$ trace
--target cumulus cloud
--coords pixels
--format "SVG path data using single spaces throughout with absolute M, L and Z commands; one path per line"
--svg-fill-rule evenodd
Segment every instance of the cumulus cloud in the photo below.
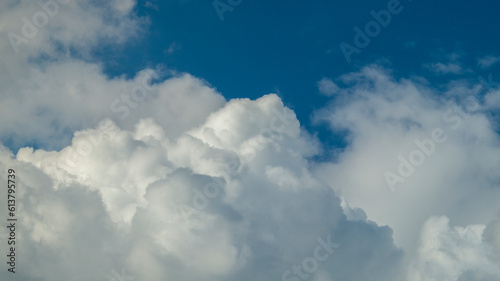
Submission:
M 447 217 L 432 217 L 426 221 L 422 228 L 421 237 L 421 243 L 418 253 L 418 261 L 413 264 L 409 274 L 409 280 L 427 280 L 431 281 L 444 280 L 497 280 L 500 275 L 500 270 L 497 262 L 491 259 L 492 255 L 492 250 L 490 246 L 482 240 L 482 235 L 486 225 L 471 225 L 464 227 L 457 226 L 453 227 L 449 227 L 449 221 Z
M 430 237 L 419 233 L 429 218 L 436 215 L 446 215 L 454 224 L 477 229 L 472 225 L 485 225 L 495 218 L 498 208 L 497 200 L 500 194 L 498 173 L 499 139 L 496 131 L 496 124 L 479 100 L 479 94 L 486 91 L 477 80 L 466 83 L 450 83 L 446 95 L 439 95 L 437 90 L 417 81 L 406 79 L 395 80 L 386 70 L 370 65 L 359 72 L 344 75 L 339 78 L 350 85 L 349 94 L 333 102 L 326 108 L 316 113 L 316 119 L 326 121 L 333 130 L 347 130 L 349 143 L 336 163 L 328 162 L 315 165 L 315 174 L 325 180 L 351 207 L 362 208 L 370 219 L 393 228 L 396 245 L 403 247 L 411 260 Z M 446 279 L 440 275 L 427 275 L 420 272 L 427 269 L 420 268 L 418 273 L 407 280 L 457 280 L 462 271 L 456 271 Z M 474 230 L 479 238 L 482 231 Z M 479 278 L 469 280 L 483 280 Z
M 4 149 L 0 163 L 3 169 L 14 168 L 21 177 L 23 192 L 18 196 L 23 224 L 20 232 L 26 235 L 22 253 L 39 252 L 39 256 L 28 259 L 21 256 L 19 262 L 31 266 L 24 274 L 28 277 L 46 280 L 74 280 L 78 278 L 101 279 L 124 266 L 129 274 L 145 280 L 163 280 L 168 277 L 183 280 L 253 280 L 256 276 L 261 280 L 294 280 L 305 275 L 317 281 L 354 276 L 361 279 L 383 280 L 401 277 L 402 252 L 392 242 L 392 231 L 365 219 L 347 220 L 340 203 L 333 191 L 310 174 L 307 157 L 315 153 L 317 144 L 301 128 L 292 111 L 284 106 L 276 95 L 268 95 L 256 100 L 232 100 L 210 115 L 202 125 L 185 132 L 177 139 L 169 138 L 163 128 L 152 119 L 142 119 L 132 131 L 120 129 L 110 120 L 105 120 L 95 128 L 75 132 L 71 145 L 59 151 L 20 149 L 16 156 Z M 83 267 L 78 265 L 85 259 L 97 254 L 99 258 Z M 42 258 L 44 252 L 51 252 L 54 263 Z
M 141 30 L 145 21 L 133 15 L 134 1 L 115 1 L 107 3 L 48 2 L 59 10 L 30 40 L 13 45 L 2 40 L 1 53 L 15 53 L 8 62 L 12 67 L 1 67 L 3 88 L 0 139 L 11 147 L 20 148 L 16 155 L 2 145 L 0 163 L 2 169 L 14 168 L 19 179 L 18 200 L 20 222 L 18 228 L 20 248 L 17 262 L 24 265 L 16 274 L 24 280 L 106 280 L 130 278 L 145 280 L 164 280 L 171 277 L 180 280 L 293 280 L 307 278 L 319 280 L 349 276 L 378 280 L 393 279 L 402 274 L 400 264 L 403 252 L 392 244 L 391 230 L 364 219 L 348 220 L 335 193 L 309 173 L 309 158 L 320 150 L 318 141 L 302 129 L 293 111 L 285 107 L 277 95 L 267 95 L 257 100 L 239 99 L 228 102 L 205 81 L 187 74 L 175 74 L 167 78 L 160 70 L 145 69 L 132 78 L 107 77 L 99 64 L 64 53 L 74 49 L 84 59 L 98 42 L 127 40 Z M 2 24 L 2 35 L 15 34 L 23 36 L 23 17 L 32 18 L 42 7 L 26 0 L 12 5 L 10 15 Z M 42 55 L 55 58 L 44 63 L 31 60 Z M 22 147 L 28 143 L 35 143 L 38 148 Z M 78 24 L 83 19 L 91 19 L 88 25 Z M 9 273 L 4 269 L 0 275 L 7 278 Z M 7 208 L 2 200 L 0 208 Z M 106 23 L 106 28 L 96 28 Z

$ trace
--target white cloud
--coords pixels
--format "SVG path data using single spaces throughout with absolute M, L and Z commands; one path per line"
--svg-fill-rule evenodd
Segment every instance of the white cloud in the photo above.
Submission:
M 482 235 L 486 225 L 470 225 L 466 227 L 457 227 L 450 228 L 448 217 L 432 217 L 426 221 L 422 229 L 421 238 L 421 244 L 418 251 L 418 260 L 412 266 L 408 278 L 410 280 L 426 280 L 430 281 L 447 280 L 496 280 L 500 274 L 500 269 L 497 263 L 491 259 L 491 248 L 482 241 Z
M 5 122 L 1 122 L 0 139 L 14 136 L 14 143 L 17 144 L 36 141 L 38 145 L 57 150 L 68 143 L 73 131 L 95 125 L 104 118 L 111 118 L 126 128 L 132 128 L 141 117 L 154 117 L 166 130 L 166 134 L 171 137 L 177 136 L 183 131 L 200 124 L 209 113 L 223 104 L 224 98 L 203 81 L 188 74 L 181 74 L 152 86 L 148 81 L 148 72 L 150 77 L 156 75 L 153 70 L 139 72 L 136 77 L 130 80 L 120 77 L 110 79 L 103 74 L 101 68 L 95 64 L 72 60 L 58 62 L 42 67 L 34 65 L 30 69 L 26 80 L 6 82 L 13 89 L 4 89 L 0 101 L 5 106 L 0 115 Z
M 495 171 L 500 168 L 496 159 L 500 156 L 499 139 L 495 129 L 495 121 L 481 108 L 482 104 L 473 104 L 474 99 L 466 96 L 475 94 L 477 84 L 466 87 L 459 83 L 451 83 L 446 96 L 437 95 L 437 90 L 416 81 L 404 79 L 396 81 L 384 70 L 370 65 L 357 73 L 348 74 L 339 78 L 350 83 L 349 94 L 316 114 L 316 119 L 328 121 L 333 130 L 348 130 L 349 144 L 336 162 L 317 164 L 315 174 L 323 179 L 353 208 L 363 208 L 368 218 L 394 229 L 395 244 L 404 248 L 410 260 L 417 254 L 420 229 L 431 216 L 445 215 L 457 225 L 485 225 L 494 218 L 498 210 L 497 201 L 500 195 L 500 179 Z M 424 151 L 415 142 L 426 142 L 426 151 L 434 150 L 428 156 L 423 152 L 423 164 L 413 165 L 413 171 L 401 176 L 403 182 L 397 182 L 393 193 L 384 176 L 387 170 L 399 176 L 398 169 L 401 164 L 400 156 L 407 160 L 413 151 Z M 434 129 L 442 129 L 446 138 L 445 142 L 429 145 Z M 435 275 L 436 280 L 453 280 L 457 279 L 441 279 Z M 435 280 L 426 278 L 408 280 Z
M 25 175 L 23 193 L 19 198 L 23 227 L 20 231 L 29 237 L 23 243 L 24 251 L 40 253 L 37 262 L 20 257 L 20 263 L 25 264 L 27 279 L 37 276 L 45 280 L 75 280 L 83 276 L 88 279 L 102 279 L 103 274 L 125 267 L 128 273 L 140 279 L 159 280 L 174 276 L 180 280 L 251 280 L 256 276 L 261 280 L 279 280 L 285 271 L 296 265 L 303 267 L 302 261 L 313 255 L 319 238 L 341 244 L 320 266 L 320 270 L 309 273 L 302 268 L 300 272 L 318 280 L 338 279 L 345 275 L 363 279 L 382 280 L 398 278 L 401 273 L 401 251 L 392 245 L 391 230 L 365 220 L 347 221 L 339 201 L 330 189 L 311 176 L 305 156 L 314 154 L 316 144 L 300 128 L 297 120 L 275 95 L 267 95 L 258 100 L 232 100 L 222 108 L 212 113 L 205 123 L 184 133 L 177 140 L 169 138 L 163 128 L 152 119 L 141 120 L 133 131 L 122 130 L 107 120 L 96 128 L 76 132 L 71 146 L 57 152 L 22 148 L 14 158 L 7 150 L 0 158 L 0 168 L 13 167 L 19 175 Z M 48 252 L 67 257 L 50 266 L 42 253 Z M 78 165 L 67 165 L 67 152 L 72 149 L 82 153 L 74 160 Z M 81 260 L 96 255 L 100 256 L 87 266 L 97 267 L 93 271 L 80 264 Z M 88 140 L 88 149 L 77 147 L 81 140 Z M 270 128 L 271 134 L 259 137 L 262 132 L 259 128 Z M 247 123 L 227 122 L 244 117 Z M 96 233 L 90 238 L 82 238 L 87 233 Z M 295 181 L 292 189 L 288 188 L 290 181 Z M 246 153 L 250 147 L 255 153 Z M 88 247 L 92 251 L 80 251 Z M 226 167 L 233 162 L 234 168 Z
M 327 78 L 322 78 L 321 80 L 317 82 L 318 88 L 321 94 L 325 95 L 326 96 L 331 96 L 339 92 L 339 87 L 331 80 Z
M 491 110 L 495 110 L 499 108 L 500 108 L 500 90 L 493 90 L 489 92 L 484 96 L 485 103 L 485 107 L 486 106 Z
M 350 275 L 375 280 L 397 279 L 402 273 L 400 265 L 403 253 L 393 245 L 390 230 L 365 220 L 347 221 L 338 199 L 330 189 L 310 174 L 308 158 L 319 152 L 318 141 L 302 129 L 294 113 L 274 94 L 256 100 L 240 99 L 227 101 L 207 83 L 188 74 L 177 74 L 152 85 L 149 78 L 162 76 L 160 71 L 144 70 L 131 79 L 106 77 L 99 65 L 68 57 L 43 64 L 27 62 L 27 55 L 21 54 L 14 60 L 20 64 L 10 69 L 2 68 L 4 86 L 1 139 L 13 142 L 13 147 L 35 141 L 44 149 L 21 148 L 16 156 L 1 145 L 0 165 L 3 170 L 14 168 L 21 181 L 18 197 L 20 224 L 17 232 L 23 237 L 18 260 L 24 267 L 18 274 L 25 280 L 108 280 L 122 274 L 145 280 L 163 280 L 167 277 L 182 280 L 275 280 L 281 278 L 284 272 L 314 254 L 318 237 L 328 237 L 343 246 L 322 263 L 318 271 L 300 273 L 322 281 Z M 27 70 L 23 83 L 17 83 L 16 76 Z M 381 260 L 365 255 L 366 251 L 385 258 Z M 128 11 L 130 6 L 119 6 L 120 14 Z M 352 264 L 358 264 L 365 269 L 355 268 Z M 77 44 L 68 38 L 67 44 Z M 7 208 L 2 200 L 0 208 Z
M 0 35 L 10 40 L 1 40 L 0 49 L 4 54 L 11 54 L 12 59 L 16 60 L 20 57 L 36 57 L 42 54 L 52 56 L 63 54 L 73 48 L 78 52 L 85 53 L 91 48 L 99 44 L 122 43 L 131 38 L 139 36 L 147 23 L 147 19 L 137 17 L 134 13 L 133 9 L 136 4 L 134 0 L 97 2 L 57 0 L 31 1 L 22 0 L 11 4 L 4 0 L 0 5 Z
M 492 66 L 500 62 L 500 57 L 492 55 L 488 55 L 478 59 L 477 63 L 480 68 L 484 69 Z
M 460 64 L 451 62 L 447 63 L 443 63 L 439 62 L 438 63 L 434 63 L 426 64 L 425 67 L 434 72 L 438 74 L 461 74 L 463 71 L 462 67 Z

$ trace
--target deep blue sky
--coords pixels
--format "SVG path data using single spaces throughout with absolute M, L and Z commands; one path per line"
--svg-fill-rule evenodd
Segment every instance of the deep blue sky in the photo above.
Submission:
M 228 99 L 246 97 L 253 99 L 274 91 L 281 96 L 286 105 L 295 110 L 301 123 L 312 132 L 317 131 L 325 143 L 333 142 L 340 145 L 338 140 L 322 128 L 311 124 L 310 117 L 313 110 L 322 106 L 328 99 L 318 93 L 316 82 L 323 77 L 333 78 L 371 63 L 379 63 L 394 71 L 395 77 L 407 77 L 420 75 L 439 83 L 445 83 L 460 76 L 438 76 L 423 67 L 424 63 L 446 62 L 447 56 L 452 53 L 460 54 L 463 65 L 474 70 L 461 76 L 476 78 L 479 74 L 486 76 L 489 72 L 476 71 L 476 58 L 497 53 L 500 41 L 497 35 L 499 2 L 494 0 L 472 1 L 457 1 L 401 0 L 402 12 L 392 16 L 390 23 L 380 31 L 360 53 L 352 55 L 352 63 L 347 62 L 339 47 L 342 41 L 353 45 L 355 25 L 363 29 L 373 18 L 369 11 L 387 9 L 388 0 L 323 1 L 265 1 L 245 0 L 232 11 L 224 13 L 224 21 L 220 20 L 211 1 L 183 0 L 166 1 L 151 1 L 157 8 L 145 7 L 146 0 L 139 3 L 137 13 L 150 19 L 148 32 L 119 50 L 98 50 L 99 61 L 104 58 L 106 71 L 110 76 L 126 74 L 131 75 L 145 67 L 154 67 L 157 63 L 205 79 Z M 175 41 L 174 53 L 167 51 Z

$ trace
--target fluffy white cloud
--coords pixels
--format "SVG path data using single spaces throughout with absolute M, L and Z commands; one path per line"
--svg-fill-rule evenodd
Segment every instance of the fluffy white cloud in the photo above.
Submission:
M 362 219 L 348 221 L 344 214 L 339 200 L 330 189 L 310 175 L 307 157 L 317 152 L 317 144 L 300 126 L 292 111 L 284 106 L 276 95 L 268 95 L 256 100 L 232 100 L 210 115 L 202 125 L 185 132 L 177 139 L 168 137 L 164 129 L 152 119 L 141 119 L 133 131 L 123 130 L 107 119 L 94 128 L 76 132 L 71 145 L 60 151 L 50 151 L 21 148 L 15 157 L 4 149 L 0 162 L 1 169 L 14 168 L 21 179 L 22 191 L 19 196 L 23 238 L 23 253 L 40 252 L 37 262 L 20 256 L 19 263 L 31 267 L 22 273 L 27 279 L 39 277 L 43 280 L 75 280 L 84 276 L 89 279 L 102 279 L 124 267 L 127 273 L 143 280 L 163 280 L 168 277 L 183 280 L 280 280 L 301 280 L 306 277 L 316 280 L 338 279 L 348 277 L 377 280 L 396 279 L 401 275 L 402 252 L 393 245 L 390 229 Z M 52 252 L 57 263 L 53 264 L 42 257 L 45 252 Z M 100 256 L 85 266 L 78 266 L 86 258 L 91 259 L 91 254 Z M 97 267 L 91 272 L 87 267 Z
M 10 59 L 14 60 L 20 57 L 36 57 L 43 54 L 50 56 L 73 49 L 85 55 L 90 48 L 98 44 L 122 43 L 131 38 L 139 36 L 147 23 L 147 19 L 137 17 L 134 13 L 133 9 L 136 4 L 134 0 L 92 1 L 50 0 L 32 1 L 23 0 L 19 1 L 3 1 L 0 5 L 0 36 L 9 40 L 1 40 L 0 49 L 4 54 L 12 54 Z
M 406 250 L 409 259 L 413 259 L 421 248 L 425 247 L 430 234 L 419 234 L 426 221 L 433 215 L 446 216 L 456 225 L 469 225 L 466 229 L 475 229 L 479 238 L 481 233 L 474 225 L 485 225 L 495 218 L 498 208 L 497 202 L 500 195 L 500 179 L 498 175 L 500 151 L 498 135 L 495 131 L 496 123 L 479 101 L 475 94 L 485 93 L 478 81 L 468 84 L 451 82 L 447 92 L 443 95 L 436 94 L 436 90 L 422 83 L 407 79 L 395 80 L 384 70 L 371 65 L 358 72 L 345 75 L 339 78 L 348 85 L 347 92 L 329 106 L 317 113 L 316 118 L 328 122 L 334 130 L 347 130 L 349 144 L 336 162 L 317 164 L 314 173 L 322 178 L 352 207 L 362 208 L 370 219 L 394 229 L 395 242 Z M 443 265 L 433 263 L 437 268 L 436 275 L 420 272 L 428 269 L 421 267 L 407 280 L 455 280 L 463 272 L 458 270 L 444 279 L 440 277 Z M 468 280 L 482 280 L 478 276 Z M 479 272 L 485 268 L 478 267 Z
M 168 136 L 178 136 L 182 131 L 200 124 L 209 113 L 223 104 L 225 99 L 203 81 L 188 74 L 179 74 L 158 84 L 151 85 L 151 80 L 159 75 L 158 71 L 144 70 L 131 80 L 120 77 L 110 79 L 104 75 L 98 65 L 74 60 L 62 61 L 45 66 L 33 65 L 27 74 L 28 79 L 7 82 L 12 88 L 3 89 L 0 98 L 2 109 L 0 115 L 5 122 L 1 123 L 0 138 L 4 140 L 11 138 L 15 145 L 35 142 L 40 146 L 55 149 L 67 144 L 73 131 L 96 125 L 103 118 L 111 118 L 126 128 L 132 128 L 141 117 L 153 117 L 165 128 Z
M 486 225 L 470 225 L 466 227 L 456 227 L 450 228 L 448 217 L 432 217 L 423 225 L 421 235 L 421 245 L 418 251 L 418 260 L 413 264 L 408 277 L 409 280 L 424 280 L 428 281 L 449 280 L 497 280 L 500 275 L 500 269 L 497 262 L 492 259 L 492 251 L 491 246 L 483 242 L 482 235 Z

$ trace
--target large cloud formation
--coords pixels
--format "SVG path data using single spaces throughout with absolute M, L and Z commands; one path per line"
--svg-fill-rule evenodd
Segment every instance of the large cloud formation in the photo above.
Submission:
M 317 151 L 316 143 L 302 130 L 292 111 L 286 108 L 276 95 L 268 95 L 254 101 L 244 99 L 230 101 L 221 109 L 212 113 L 204 123 L 185 132 L 179 138 L 171 139 L 153 119 L 141 119 L 133 131 L 123 130 L 107 119 L 94 128 L 76 132 L 71 145 L 58 152 L 21 148 L 15 157 L 4 149 L 2 157 L 2 169 L 13 168 L 20 176 L 19 212 L 22 222 L 19 232 L 23 234 L 19 260 L 21 276 L 27 280 L 73 280 L 86 279 L 105 280 L 106 276 L 125 268 L 128 275 L 144 280 L 176 279 L 181 280 L 298 280 L 305 279 L 330 280 L 355 276 L 359 279 L 398 279 L 402 254 L 393 244 L 390 229 L 365 220 L 347 220 L 333 191 L 310 174 L 307 157 Z
M 500 256 L 500 219 L 497 214 L 499 141 L 492 113 L 497 107 L 494 90 L 478 89 L 479 85 L 462 81 L 451 84 L 443 96 L 420 79 L 396 81 L 386 70 L 371 66 L 332 81 L 324 77 L 319 85 L 336 85 L 330 105 L 316 113 L 317 120 L 330 123 L 333 130 L 347 131 L 349 143 L 338 157 L 324 163 L 311 160 L 328 148 L 301 126 L 293 111 L 286 107 L 278 96 L 271 93 L 256 100 L 236 99 L 228 101 L 205 81 L 187 74 L 174 73 L 166 79 L 162 70 L 145 69 L 132 78 L 106 76 L 90 51 L 99 44 L 132 40 L 146 28 L 147 20 L 134 15 L 135 1 L 44 1 L 39 4 L 31 1 L 1 2 L 0 35 L 22 41 L 0 40 L 0 52 L 7 55 L 0 66 L 0 109 L 0 170 L 15 169 L 18 179 L 18 254 L 16 275 L 8 272 L 4 262 L 0 274 L 1 280 L 294 280 L 386 280 L 431 281 L 498 280 Z M 32 37 L 26 20 L 39 27 Z M 2 253 L 7 251 L 4 232 L 0 246 Z M 6 201 L 0 200 L 0 210 L 7 210 Z M 6 183 L 7 175 L 2 172 L 0 179 Z M 48 17 L 44 25 L 40 10 Z
M 395 80 L 388 71 L 376 66 L 368 66 L 358 72 L 344 75 L 337 79 L 339 84 L 345 85 L 336 99 L 316 114 L 316 120 L 329 123 L 333 130 L 347 131 L 349 143 L 335 162 L 315 164 L 314 174 L 326 181 L 350 206 L 363 209 L 370 219 L 394 229 L 395 243 L 406 250 L 407 263 L 412 264 L 407 280 L 491 280 L 471 272 L 479 271 L 496 280 L 500 275 L 497 261 L 487 259 L 486 254 L 500 235 L 496 226 L 490 226 L 488 232 L 484 232 L 485 226 L 497 219 L 500 194 L 499 160 L 500 156 L 500 140 L 497 133 L 498 124 L 487 100 L 499 90 L 485 87 L 480 81 L 459 80 L 451 82 L 444 90 L 428 87 L 429 83 L 422 78 Z M 481 237 L 488 233 L 488 239 Z

